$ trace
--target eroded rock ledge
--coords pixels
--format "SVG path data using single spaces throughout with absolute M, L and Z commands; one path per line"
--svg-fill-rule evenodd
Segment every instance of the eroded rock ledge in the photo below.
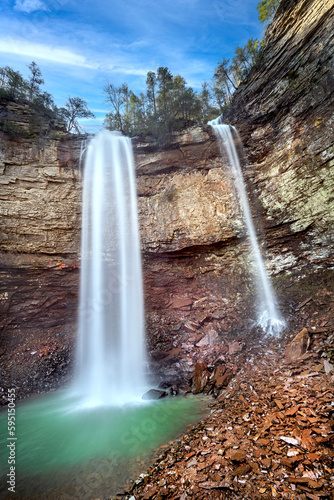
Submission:
M 333 134 L 333 3 L 319 0 L 284 1 L 265 37 L 267 42 L 260 64 L 236 93 L 228 119 L 238 127 L 249 162 L 244 170 L 256 220 L 264 223 L 263 239 L 267 247 L 267 265 L 272 275 L 284 315 L 288 318 L 299 305 L 330 285 L 333 265 L 333 167 L 334 157 Z M 194 128 L 176 136 L 166 148 L 158 148 L 151 144 L 134 142 L 136 160 L 143 259 L 148 346 L 158 379 L 167 378 L 171 383 L 191 376 L 197 363 L 215 364 L 218 351 L 252 327 L 255 291 L 252 283 L 249 249 L 239 208 L 228 170 L 220 156 L 211 128 Z M 79 163 L 83 138 L 69 137 L 60 132 L 52 138 L 11 140 L 2 133 L 0 138 L 1 238 L 2 277 L 0 299 L 2 311 L 1 354 L 2 379 L 9 385 L 26 383 L 24 394 L 56 385 L 60 374 L 70 365 L 76 331 L 81 200 L 81 179 Z M 20 122 L 20 110 L 16 105 L 13 119 Z M 52 358 L 54 352 L 60 353 L 59 363 Z M 28 109 L 21 111 L 25 123 Z M 48 368 L 48 355 L 54 364 Z M 296 319 L 293 329 L 301 327 Z

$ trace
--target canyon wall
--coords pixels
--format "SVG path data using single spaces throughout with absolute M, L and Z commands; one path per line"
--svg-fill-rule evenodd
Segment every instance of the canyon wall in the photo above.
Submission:
M 264 48 L 259 62 L 247 79 L 236 91 L 231 108 L 226 119 L 237 126 L 247 153 L 250 168 L 248 173 L 249 181 L 259 198 L 266 227 L 270 265 L 275 273 L 297 267 L 314 268 L 328 267 L 332 269 L 334 240 L 333 223 L 334 201 L 333 193 L 334 175 L 334 149 L 333 145 L 334 127 L 334 2 L 325 0 L 283 0 L 275 17 L 266 32 Z
M 56 385 L 71 364 L 76 326 L 78 286 L 78 251 L 80 244 L 80 230 L 81 194 L 78 165 L 81 141 L 57 130 L 53 137 L 25 138 L 11 138 L 2 133 L 0 139 L 0 310 L 1 317 L 0 330 L 0 378 L 3 386 L 17 387 L 19 397 L 28 393 L 49 389 Z M 29 106 L 6 102 L 5 117 L 17 127 L 23 127 L 29 119 Z
M 243 166 L 256 223 L 266 245 L 266 260 L 276 288 L 283 313 L 293 327 L 293 312 L 299 303 L 329 286 L 333 265 L 333 165 L 334 161 L 333 130 L 334 77 L 333 72 L 333 3 L 317 0 L 283 0 L 273 22 L 267 30 L 266 41 L 259 63 L 236 93 L 226 119 L 238 127 L 248 160 Z M 158 377 L 168 378 L 171 383 L 191 375 L 197 361 L 213 363 L 219 359 L 229 364 L 233 352 L 242 349 L 243 333 L 251 330 L 256 307 L 249 248 L 237 198 L 228 167 L 220 155 L 214 135 L 209 127 L 196 127 L 175 136 L 164 148 L 134 140 L 137 175 L 138 203 L 143 256 L 147 335 L 152 366 Z M 79 272 L 81 176 L 79 166 L 82 137 L 71 137 L 59 131 L 54 136 L 35 139 L 11 139 L 2 133 L 0 147 L 1 225 L 1 277 L 0 306 L 3 313 L 0 352 L 1 377 L 7 384 L 26 385 L 23 393 L 46 389 L 57 384 L 72 362 L 75 335 Z M 22 121 L 29 111 L 15 107 L 9 111 L 11 120 Z

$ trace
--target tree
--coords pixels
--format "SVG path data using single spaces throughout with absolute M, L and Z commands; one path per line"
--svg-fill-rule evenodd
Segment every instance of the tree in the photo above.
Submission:
M 170 94 L 173 84 L 173 74 L 169 71 L 167 67 L 159 67 L 157 71 L 158 92 L 157 99 L 158 107 L 160 112 L 167 112 L 171 102 L 171 94 Z
M 263 23 L 271 20 L 275 13 L 277 9 L 280 2 L 280 0 L 263 0 L 257 5 L 257 9 L 259 14 L 259 20 Z
M 204 82 L 202 85 L 202 90 L 199 95 L 200 105 L 200 120 L 202 124 L 206 123 L 213 118 L 219 114 L 219 110 L 212 105 L 213 95 L 212 97 L 212 92 L 208 83 Z
M 229 60 L 225 58 L 223 58 L 221 62 L 216 66 L 214 77 L 219 85 L 226 88 L 228 94 L 231 95 L 232 93 L 231 89 L 236 90 L 237 87 L 231 76 L 231 69 L 229 65 Z
M 146 80 L 146 93 L 138 96 L 131 91 L 125 83 L 118 87 L 111 83 L 107 84 L 104 91 L 107 97 L 107 101 L 111 106 L 111 112 L 106 115 L 104 125 L 111 130 L 118 130 L 127 135 L 151 136 L 161 143 L 169 139 L 171 133 L 190 125 L 201 119 L 201 100 L 198 94 L 191 88 L 187 87 L 185 79 L 179 75 L 174 76 L 167 67 L 161 67 L 155 72 L 148 72 Z
M 0 68 L 0 82 L 2 91 L 1 93 L 3 97 L 14 100 L 24 97 L 26 95 L 27 87 L 27 82 L 19 72 L 8 66 Z
M 232 60 L 231 71 L 236 82 L 238 84 L 247 76 L 250 70 L 255 63 L 258 57 L 260 49 L 260 44 L 258 40 L 250 38 L 244 47 L 237 47 L 235 51 L 235 55 Z
M 157 71 L 157 82 L 158 84 L 156 102 L 156 112 L 155 129 L 152 130 L 155 136 L 161 138 L 166 137 L 172 131 L 173 127 L 172 123 L 173 121 L 172 98 L 173 76 L 167 67 L 159 67 Z
M 223 112 L 226 107 L 230 102 L 234 91 L 237 87 L 233 72 L 228 60 L 224 58 L 217 66 L 212 80 L 212 88 L 214 96 L 221 113 Z
M 68 97 L 68 101 L 66 103 L 64 108 L 61 108 L 61 112 L 65 120 L 66 124 L 66 128 L 67 132 L 72 132 L 70 131 L 74 129 L 77 133 L 80 133 L 81 129 L 77 120 L 80 118 L 95 118 L 95 115 L 88 109 L 86 101 L 85 101 L 79 97 Z
M 146 86 L 147 84 L 147 97 L 152 109 L 152 110 L 155 115 L 157 110 L 156 107 L 156 95 L 155 88 L 156 90 L 157 80 L 156 75 L 155 73 L 151 71 L 147 73 Z
M 128 95 L 129 95 L 126 107 L 126 113 L 124 121 L 124 127 L 126 135 L 134 136 L 140 134 L 144 131 L 146 126 L 145 100 L 145 96 L 142 92 L 139 97 L 130 90 Z
M 109 113 L 107 118 L 107 122 L 109 123 L 108 127 L 111 130 L 118 130 L 123 133 L 125 133 L 125 129 L 124 116 L 127 110 L 129 95 L 129 90 L 127 84 L 125 83 L 118 87 L 111 83 L 107 83 L 103 92 L 107 97 L 106 101 L 110 103 L 113 109 L 113 113 Z
M 29 101 L 31 102 L 33 97 L 38 95 L 40 92 L 40 85 L 44 85 L 44 79 L 42 78 L 42 74 L 37 64 L 33 61 L 28 67 L 31 72 L 31 75 L 28 84 L 29 97 Z
M 186 88 L 186 81 L 180 75 L 176 75 L 173 79 L 173 83 L 171 89 L 171 99 L 172 123 L 171 121 L 172 128 L 177 130 L 186 126 L 188 126 L 198 119 L 200 115 L 200 100 L 195 91 L 190 87 Z

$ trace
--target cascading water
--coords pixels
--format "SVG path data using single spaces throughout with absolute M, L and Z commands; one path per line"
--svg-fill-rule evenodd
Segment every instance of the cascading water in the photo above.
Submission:
M 86 138 L 81 141 L 79 159 L 79 177 L 81 180 L 82 176 L 82 172 L 83 168 L 82 167 L 83 163 L 83 159 L 85 155 L 87 147 L 88 140 Z
M 78 498 L 85 500 L 99 497 L 108 498 L 118 493 L 130 475 L 136 475 L 157 448 L 173 439 L 190 424 L 203 417 L 206 412 L 198 398 L 165 398 L 161 401 L 142 401 L 142 394 L 148 390 L 145 374 L 144 319 L 142 281 L 133 154 L 130 139 L 105 131 L 92 139 L 87 148 L 84 168 L 81 279 L 79 319 L 78 365 L 72 386 L 18 404 L 19 423 L 16 432 L 19 449 L 14 467 L 20 472 L 15 498 L 45 498 L 46 493 L 49 498 Z M 9 467 L 8 462 L 8 413 L 0 413 L 0 498 L 8 498 Z
M 145 371 L 144 315 L 141 265 L 134 163 L 131 141 L 120 134 L 103 131 L 93 138 L 87 148 L 84 170 L 83 193 L 79 322 L 78 354 L 75 387 L 85 406 L 95 406 L 131 402 L 140 399 L 146 387 Z
M 274 335 L 278 335 L 283 329 L 285 324 L 281 317 L 276 305 L 274 293 L 265 268 L 257 238 L 256 232 L 252 217 L 247 195 L 242 171 L 237 151 L 233 137 L 232 130 L 239 138 L 237 130 L 233 127 L 221 123 L 220 117 L 208 123 L 213 129 L 219 142 L 220 148 L 226 151 L 233 174 L 241 205 L 251 245 L 256 272 L 258 279 L 259 311 L 258 325 L 267 333 Z

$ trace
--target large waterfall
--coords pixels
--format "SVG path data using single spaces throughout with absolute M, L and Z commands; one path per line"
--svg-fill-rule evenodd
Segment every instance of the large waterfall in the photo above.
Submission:
M 227 125 L 221 124 L 220 117 L 208 123 L 214 130 L 222 152 L 226 151 L 230 166 L 232 170 L 242 209 L 251 245 L 253 259 L 255 267 L 255 272 L 258 281 L 257 286 L 259 301 L 259 309 L 258 324 L 265 332 L 274 335 L 278 335 L 284 326 L 284 322 L 281 317 L 276 305 L 275 296 L 264 265 L 251 212 L 241 167 L 238 154 L 233 137 L 233 132 L 241 142 L 236 129 Z
M 93 406 L 124 403 L 140 399 L 145 389 L 145 358 L 143 296 L 134 163 L 131 141 L 120 134 L 103 131 L 93 138 L 87 148 L 84 170 L 83 193 L 81 270 L 79 318 L 79 334 L 75 386 L 85 406 Z

